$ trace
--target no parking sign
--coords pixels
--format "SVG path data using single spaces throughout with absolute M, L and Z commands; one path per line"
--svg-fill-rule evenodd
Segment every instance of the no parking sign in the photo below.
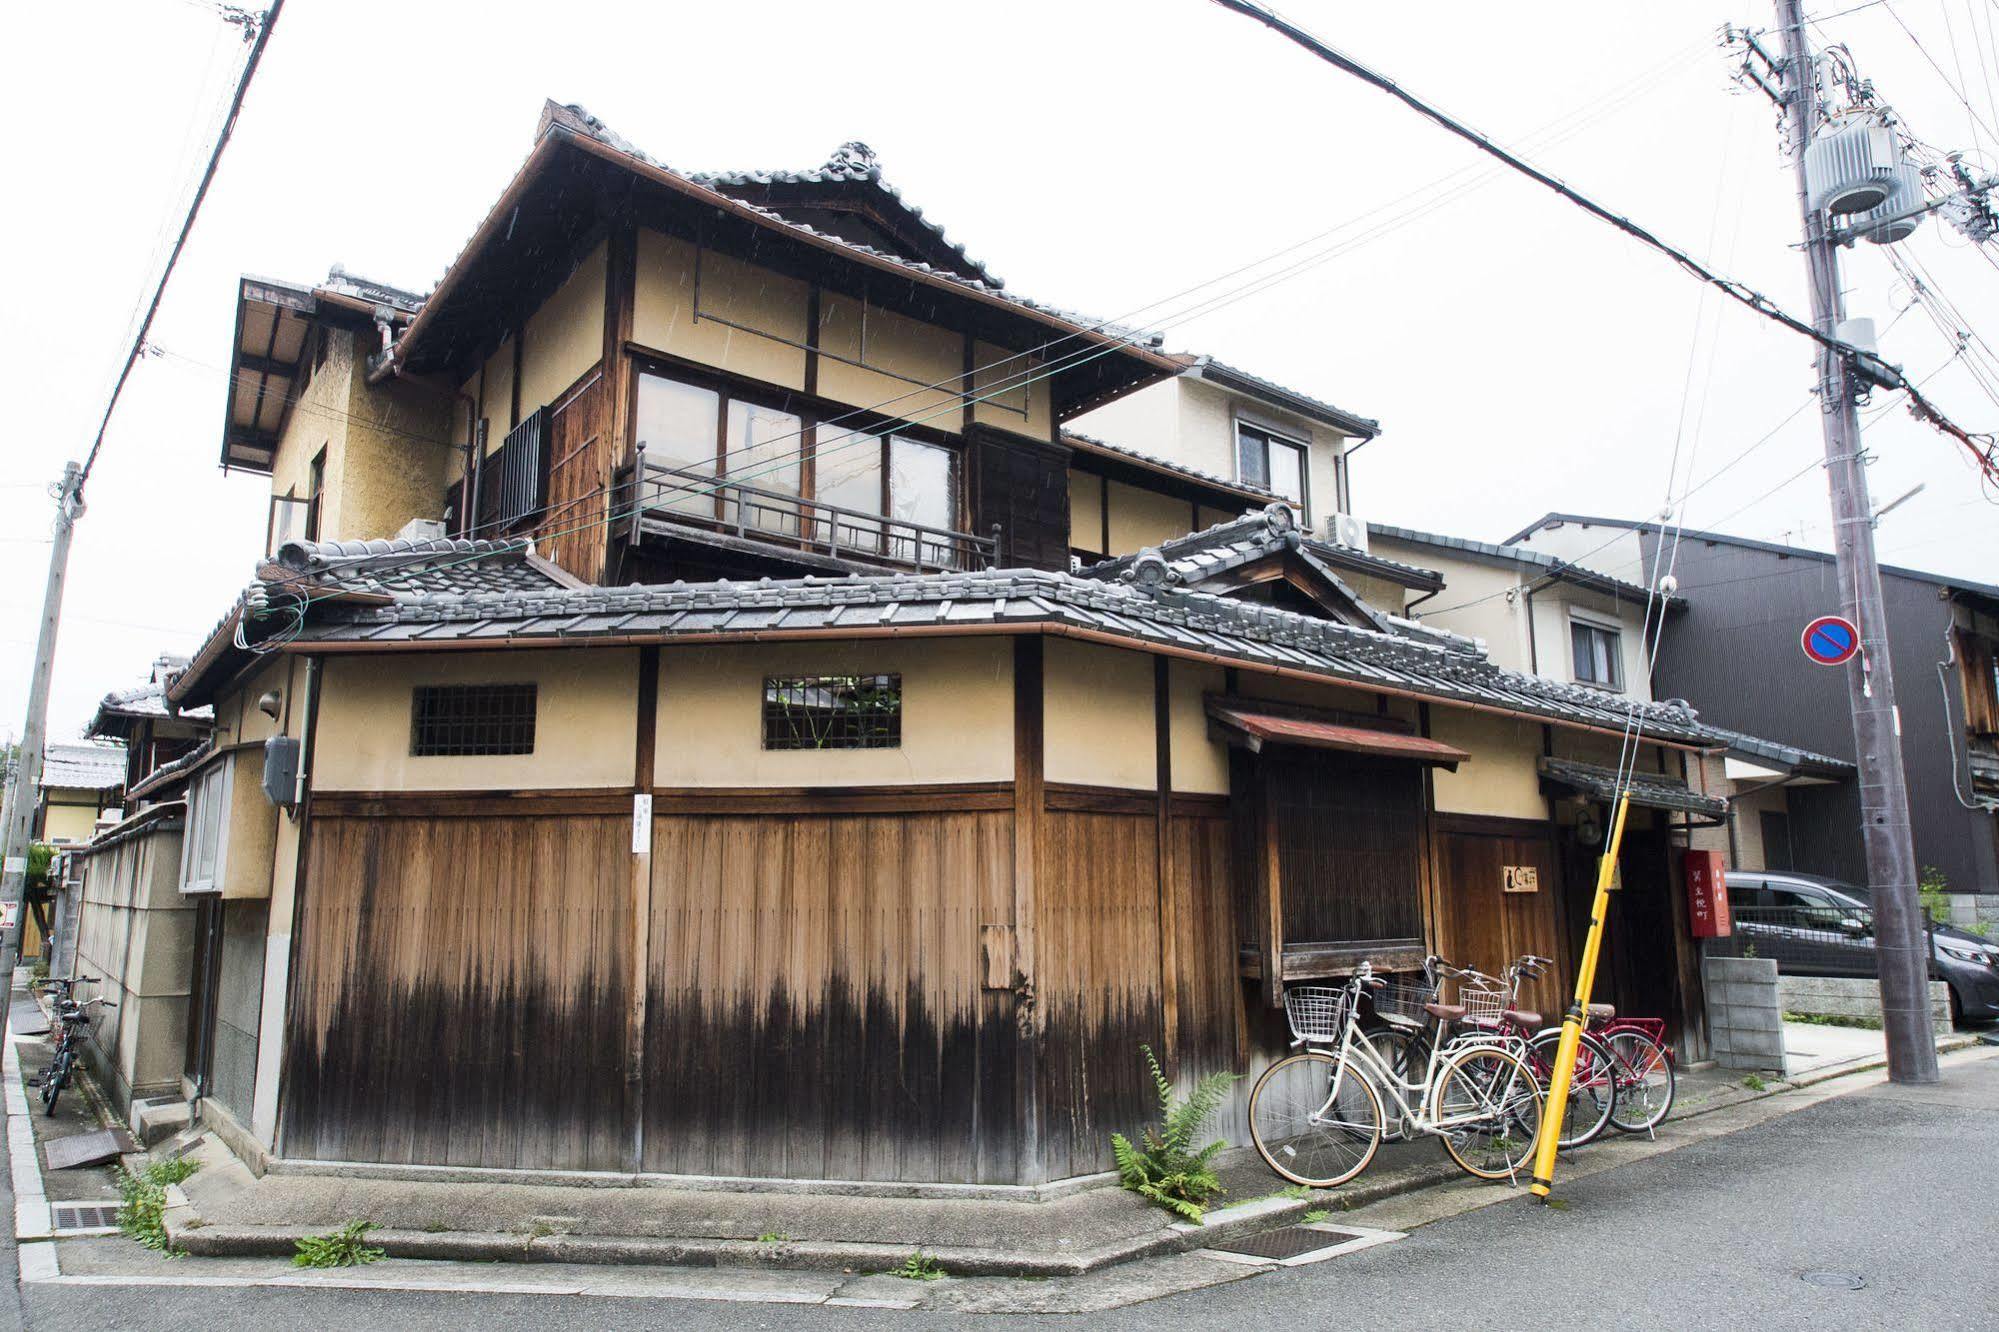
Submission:
M 1805 627 L 1801 636 L 1801 646 L 1806 656 L 1815 663 L 1828 666 L 1843 665 L 1859 651 L 1860 642 L 1857 627 L 1844 617 L 1828 615 L 1814 619 Z

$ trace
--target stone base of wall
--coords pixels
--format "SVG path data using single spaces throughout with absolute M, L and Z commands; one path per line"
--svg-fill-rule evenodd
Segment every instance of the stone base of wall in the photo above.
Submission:
M 1786 1061 L 1777 965 L 1774 959 L 1715 957 L 1702 958 L 1711 1051 L 1716 1063 L 1723 1068 L 1783 1073 Z
M 1965 928 L 1980 925 L 1999 930 L 1999 894 L 1954 893 L 1949 896 L 1950 908 L 1949 923 Z
M 1820 1016 L 1860 1019 L 1880 1024 L 1883 1014 L 1878 982 L 1871 978 L 1840 978 L 1781 976 L 1778 983 L 1778 996 L 1782 1011 Z M 1948 986 L 1940 981 L 1931 981 L 1927 988 L 1934 1031 L 1942 1034 L 1950 1031 Z

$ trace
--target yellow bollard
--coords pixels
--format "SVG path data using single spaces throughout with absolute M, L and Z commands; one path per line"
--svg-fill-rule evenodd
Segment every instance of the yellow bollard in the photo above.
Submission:
M 1629 803 L 1629 791 L 1620 793 L 1614 816 L 1608 854 L 1600 861 L 1589 926 L 1571 1004 L 1563 1016 L 1561 1034 L 1539 1126 L 1530 1192 L 1543 1200 L 1549 1197 L 1564 1113 L 1588 1003 L 1591 998 L 1608 908 L 1610 885 L 1616 870 Z

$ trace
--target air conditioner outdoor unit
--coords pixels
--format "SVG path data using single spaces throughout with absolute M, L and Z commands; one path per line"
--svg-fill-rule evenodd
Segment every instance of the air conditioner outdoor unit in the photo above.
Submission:
M 1326 537 L 1333 544 L 1350 548 L 1365 553 L 1368 549 L 1368 535 L 1366 522 L 1354 515 L 1345 513 L 1334 513 L 1325 521 Z

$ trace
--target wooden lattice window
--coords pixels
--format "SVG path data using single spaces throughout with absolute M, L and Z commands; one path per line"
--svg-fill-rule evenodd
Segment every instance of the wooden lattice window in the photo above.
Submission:
M 768 750 L 899 748 L 901 733 L 902 691 L 900 674 L 810 676 L 765 678 L 763 698 L 763 747 Z
M 531 754 L 535 748 L 537 685 L 528 683 L 433 686 L 417 686 L 413 692 L 410 752 L 412 756 L 481 756 Z

